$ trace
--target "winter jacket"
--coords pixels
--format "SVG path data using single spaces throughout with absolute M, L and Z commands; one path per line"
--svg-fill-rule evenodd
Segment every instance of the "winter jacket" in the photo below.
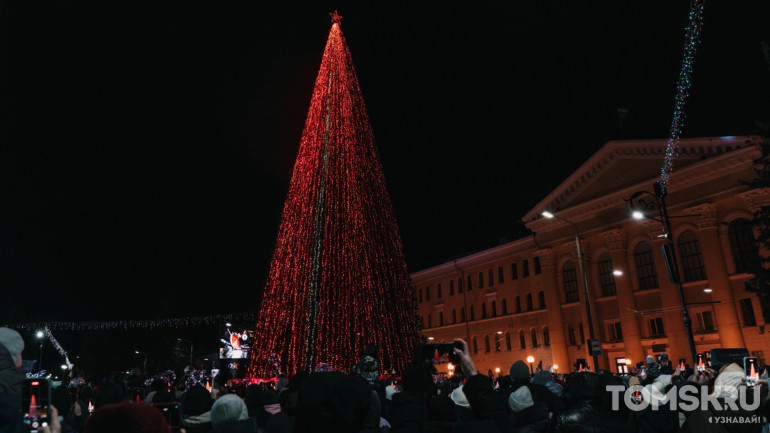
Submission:
M 22 431 L 22 409 L 21 405 L 22 397 L 22 383 L 25 378 L 24 374 L 20 368 L 16 367 L 15 363 L 5 346 L 0 345 L 0 394 L 3 398 L 0 401 L 0 432 L 7 433 L 14 433 Z
M 512 420 L 514 427 L 513 433 L 541 433 L 546 432 L 549 424 L 549 412 L 547 407 L 544 403 L 540 402 L 519 412 L 513 413 Z
M 490 379 L 483 375 L 478 374 L 469 378 L 463 388 L 463 391 L 469 402 L 474 414 L 478 420 L 491 420 L 497 425 L 501 432 L 509 432 L 513 430 L 513 424 L 505 407 L 501 402 L 499 396 L 494 392 Z

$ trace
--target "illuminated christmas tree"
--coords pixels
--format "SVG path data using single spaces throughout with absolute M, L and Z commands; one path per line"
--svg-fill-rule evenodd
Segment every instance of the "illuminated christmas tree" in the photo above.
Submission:
M 349 51 L 340 28 L 340 16 L 334 11 L 332 25 L 317 78 L 291 181 L 263 299 L 252 348 L 249 375 L 253 377 L 270 375 L 279 363 L 281 372 L 311 371 L 322 362 L 348 371 L 358 361 L 365 346 L 371 343 L 378 346 L 382 371 L 403 370 L 411 360 L 415 345 L 420 343 L 422 337 L 413 294 L 398 231 L 373 135 Z

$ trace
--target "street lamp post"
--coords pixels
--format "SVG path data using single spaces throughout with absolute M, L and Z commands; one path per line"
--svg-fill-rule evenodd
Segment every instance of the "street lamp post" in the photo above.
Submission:
M 135 354 L 140 355 L 144 355 L 144 361 L 143 363 L 144 367 L 144 371 L 145 377 L 149 376 L 147 368 L 148 362 L 148 355 L 147 353 L 136 350 L 135 349 Z
M 579 268 L 581 274 L 583 285 L 585 302 L 589 331 L 589 336 L 591 340 L 595 340 L 595 335 L 591 308 L 586 274 L 584 266 L 583 252 L 582 249 L 580 235 L 577 225 L 574 223 L 550 212 L 545 211 L 541 214 L 548 219 L 555 218 L 572 225 L 575 230 L 575 234 L 576 246 L 578 254 Z M 589 350 L 592 354 L 594 366 L 594 370 L 598 375 L 599 367 L 598 356 L 593 351 L 589 344 Z
M 189 365 L 193 366 L 193 343 L 191 340 L 181 339 L 183 338 L 178 338 L 178 341 L 182 342 L 186 342 L 190 344 L 190 363 Z
M 530 356 L 527 357 L 527 361 L 530 365 L 531 376 L 532 375 L 534 375 L 533 365 L 534 359 L 534 357 L 530 355 Z
M 683 316 L 683 321 L 688 340 L 693 365 L 697 365 L 696 358 L 696 351 L 693 336 L 691 322 L 687 309 L 684 297 L 683 286 L 678 265 L 668 212 L 665 201 L 665 197 L 667 194 L 665 187 L 658 180 L 654 185 L 655 194 L 645 191 L 640 191 L 633 194 L 628 200 L 635 219 L 651 219 L 660 222 L 663 226 L 667 240 L 667 244 L 663 247 L 663 253 L 668 266 L 671 281 L 677 285 Z M 649 216 L 646 212 L 658 210 L 658 218 Z M 652 197 L 653 202 L 642 199 L 643 194 Z
M 39 329 L 36 333 L 36 338 L 40 340 L 39 357 L 38 372 L 42 371 L 42 357 L 43 351 L 44 335 L 45 335 L 43 331 Z

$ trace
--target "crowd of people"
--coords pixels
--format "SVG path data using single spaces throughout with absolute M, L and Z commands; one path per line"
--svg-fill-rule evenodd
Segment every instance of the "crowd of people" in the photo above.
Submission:
M 513 362 L 507 375 L 478 374 L 465 340 L 456 340 L 457 367 L 451 376 L 438 375 L 433 362 L 417 362 L 397 376 L 381 376 L 376 346 L 367 347 L 360 362 L 348 373 L 337 371 L 302 373 L 257 384 L 217 376 L 211 381 L 172 380 L 167 374 L 148 380 L 137 374 L 115 375 L 97 381 L 75 380 L 51 390 L 48 423 L 37 430 L 48 433 L 170 433 L 248 433 L 331 432 L 339 433 L 504 432 L 528 433 L 541 432 L 767 432 L 770 407 L 766 378 L 749 388 L 742 367 L 735 364 L 714 365 L 701 371 L 671 365 L 664 356 L 660 364 L 651 357 L 627 376 L 603 372 L 578 371 L 564 375 L 541 369 L 533 374 L 531 367 L 521 360 Z M 20 367 L 24 341 L 15 330 L 0 327 L 0 433 L 30 431 L 24 424 L 22 386 L 26 376 Z M 697 391 L 694 398 L 711 402 L 685 410 L 669 401 L 687 385 Z M 737 404 L 741 392 L 747 396 L 748 404 Z

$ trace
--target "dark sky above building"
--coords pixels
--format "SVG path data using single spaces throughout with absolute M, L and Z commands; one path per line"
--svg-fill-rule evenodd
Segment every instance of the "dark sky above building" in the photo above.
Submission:
M 0 198 L 0 316 L 6 320 L 94 320 L 161 317 L 257 309 L 312 91 L 330 25 L 328 12 L 339 9 L 379 149 L 411 272 L 523 235 L 518 219 L 607 141 L 621 137 L 616 108 L 630 110 L 622 128 L 626 138 L 666 138 L 669 128 L 690 2 L 678 0 L 663 2 L 555 2 L 531 1 L 396 3 L 383 1 L 269 5 L 258 2 L 234 5 L 175 2 L 103 2 L 3 3 L 0 7 L 0 165 L 3 180 Z M 714 136 L 762 133 L 755 121 L 770 121 L 770 73 L 759 42 L 770 41 L 768 1 L 708 1 L 683 136 Z

